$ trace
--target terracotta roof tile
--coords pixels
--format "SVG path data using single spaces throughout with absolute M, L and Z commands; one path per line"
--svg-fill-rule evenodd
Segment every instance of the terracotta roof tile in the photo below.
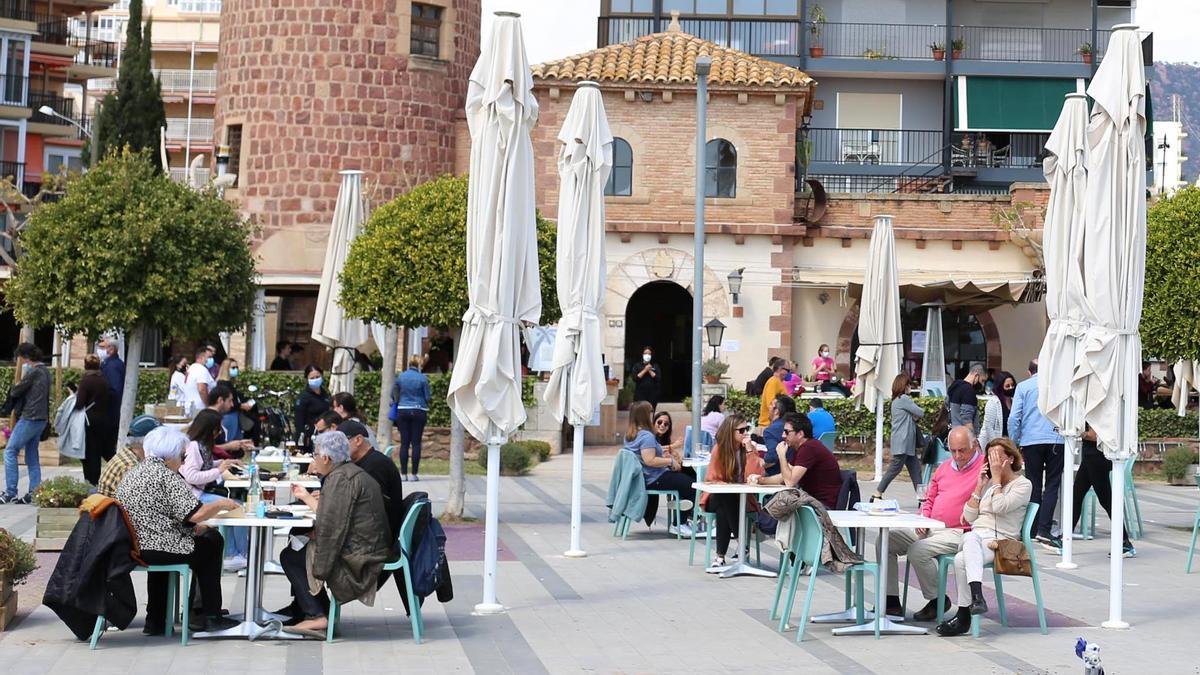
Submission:
M 677 31 L 651 34 L 626 43 L 616 44 L 534 66 L 531 71 L 536 79 L 554 80 L 672 84 L 687 84 L 696 82 L 695 62 L 698 55 L 707 54 L 713 59 L 708 84 L 715 86 L 735 86 L 806 89 L 816 84 L 808 75 L 796 68 L 757 57 Z

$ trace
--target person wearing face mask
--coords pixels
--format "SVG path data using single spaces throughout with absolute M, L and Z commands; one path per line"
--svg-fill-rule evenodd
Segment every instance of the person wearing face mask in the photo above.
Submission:
M 635 382 L 634 401 L 645 401 L 650 403 L 652 411 L 657 407 L 661 393 L 661 370 L 658 364 L 653 362 L 653 350 L 647 345 L 643 350 L 641 364 L 636 366 L 636 371 L 634 377 Z
M 295 411 L 295 426 L 298 444 L 307 451 L 311 448 L 311 442 L 317 419 L 331 408 L 332 403 L 330 394 L 324 386 L 323 371 L 318 366 L 310 364 L 303 370 L 307 385 L 298 400 Z
M 823 343 L 819 348 L 817 356 L 810 362 L 813 369 L 813 377 L 817 382 L 817 390 L 821 392 L 837 392 L 849 398 L 851 391 L 843 384 L 833 381 L 836 371 L 835 363 L 828 345 Z
M 113 338 L 107 337 L 101 339 L 98 345 L 98 354 L 101 359 L 101 372 L 108 383 L 110 395 L 108 411 L 108 436 L 105 442 L 107 456 L 115 452 L 122 404 L 126 367 L 118 352 L 117 341 Z
M 206 407 L 209 396 L 210 389 L 216 386 L 216 382 L 211 376 L 208 369 L 211 362 L 214 361 L 206 346 L 199 346 L 195 352 L 195 361 L 188 367 L 183 387 L 185 415 L 193 416 Z
M 184 387 L 186 380 L 186 372 L 188 365 L 187 357 L 181 356 L 173 362 L 171 377 L 169 383 L 168 396 L 168 400 L 173 402 L 180 406 L 184 406 Z
M 992 439 L 1008 435 L 1008 425 L 1016 384 L 1015 376 L 1006 371 L 1001 371 L 994 380 L 995 384 L 992 390 L 994 397 L 987 402 L 982 423 L 979 434 L 979 441 L 985 448 Z
M 17 369 L 22 373 L 20 382 L 12 386 L 0 411 L 0 416 L 16 415 L 18 419 L 4 450 L 5 477 L 6 481 L 4 494 L 0 494 L 0 504 L 14 503 L 31 504 L 31 496 L 41 482 L 41 476 L 38 446 L 49 419 L 49 394 L 51 386 L 51 377 L 47 368 L 41 361 L 42 356 L 41 349 L 30 343 L 21 343 L 16 350 Z M 18 454 L 23 448 L 29 479 L 28 489 L 24 496 L 17 498 L 19 475 Z

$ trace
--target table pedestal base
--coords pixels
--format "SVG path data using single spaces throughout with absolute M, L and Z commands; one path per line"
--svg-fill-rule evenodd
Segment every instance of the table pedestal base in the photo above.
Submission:
M 778 576 L 775 571 L 760 568 L 743 561 L 739 561 L 720 570 L 719 573 L 721 578 L 729 578 L 737 576 L 749 575 L 754 576 L 772 578 Z
M 858 621 L 856 608 L 851 608 L 843 611 L 819 615 L 810 618 L 810 623 L 853 623 Z M 863 620 L 873 622 L 875 616 L 875 612 L 870 610 L 864 610 L 863 615 Z M 905 618 L 894 615 L 888 615 L 886 620 L 897 623 L 904 622 Z
M 283 639 L 304 639 L 304 636 L 290 634 L 282 631 L 282 624 L 276 620 L 271 620 L 261 624 L 250 621 L 243 621 L 236 626 L 221 631 L 193 633 L 191 637 L 200 639 L 207 638 L 235 638 L 248 639 L 252 641 L 262 638 Z
M 928 630 L 922 627 L 900 624 L 894 621 L 889 617 L 885 617 L 880 620 L 880 634 L 927 634 Z M 833 629 L 832 634 L 836 636 L 847 635 L 853 635 L 874 634 L 874 619 L 866 623 Z

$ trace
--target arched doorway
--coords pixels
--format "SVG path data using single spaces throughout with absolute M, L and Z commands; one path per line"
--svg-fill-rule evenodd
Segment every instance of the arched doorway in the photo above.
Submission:
M 692 295 L 679 284 L 669 281 L 653 281 L 637 289 L 628 301 L 624 323 L 625 331 L 625 371 L 630 377 L 638 370 L 644 346 L 651 346 L 662 371 L 661 402 L 677 402 L 690 395 L 691 383 L 690 372 L 692 345 L 691 321 L 692 309 Z

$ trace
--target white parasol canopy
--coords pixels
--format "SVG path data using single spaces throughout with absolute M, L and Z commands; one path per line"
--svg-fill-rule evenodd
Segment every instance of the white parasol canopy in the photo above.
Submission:
M 601 312 L 606 284 L 604 188 L 612 167 L 612 138 L 600 90 L 594 82 L 583 82 L 576 91 L 558 137 L 560 144 L 558 162 L 560 181 L 557 239 L 557 292 L 562 314 L 554 345 L 553 371 L 544 397 L 559 421 L 570 421 L 574 432 L 571 546 L 566 555 L 573 557 L 583 557 L 580 539 L 584 428 L 606 393 L 601 354 Z
M 1175 379 L 1171 396 L 1172 403 L 1176 406 L 1178 415 L 1182 417 L 1186 415 L 1189 396 L 1192 388 L 1200 392 L 1200 361 L 1194 360 L 1181 360 L 1173 366 Z
M 248 361 L 250 369 L 262 371 L 267 369 L 267 352 L 265 330 L 265 289 L 259 287 L 256 291 L 252 316 L 250 354 Z
M 340 275 L 352 242 L 358 234 L 367 218 L 367 207 L 361 186 L 362 170 L 345 170 L 340 172 L 341 183 L 330 228 L 312 332 L 313 339 L 334 350 L 333 359 L 328 385 L 331 392 L 353 392 L 355 359 L 354 351 L 372 340 L 371 330 L 363 321 L 347 317 L 339 301 L 341 289 Z
M 1097 433 L 1099 448 L 1114 462 L 1110 586 L 1110 618 L 1101 625 L 1112 628 L 1129 627 L 1121 618 L 1122 582 L 1121 534 L 1123 530 L 1125 463 L 1135 456 L 1137 445 L 1137 379 L 1141 358 L 1139 326 L 1142 311 L 1146 244 L 1145 108 L 1146 83 L 1141 42 L 1135 25 L 1114 26 L 1109 47 L 1086 93 L 1095 101 L 1088 130 L 1088 174 L 1085 209 L 1084 262 L 1086 329 L 1082 358 L 1078 360 L 1075 378 L 1085 380 L 1085 419 Z
M 858 327 L 859 346 L 856 352 L 856 385 L 854 395 L 863 404 L 876 412 L 876 445 L 875 480 L 882 478 L 882 435 L 883 403 L 890 398 L 892 382 L 900 372 L 903 346 L 901 331 L 898 275 L 891 215 L 876 216 L 863 285 Z
M 1075 445 L 1083 432 L 1082 387 L 1073 387 L 1075 367 L 1081 350 L 1085 324 L 1082 254 L 1086 189 L 1087 127 L 1087 96 L 1078 92 L 1066 95 L 1062 111 L 1046 145 L 1049 154 L 1042 167 L 1050 189 L 1043 236 L 1046 277 L 1046 304 L 1050 324 L 1039 354 L 1039 408 L 1065 438 L 1066 459 L 1061 493 L 1064 522 L 1072 522 Z M 1064 537 L 1062 561 L 1056 566 L 1068 569 L 1078 567 L 1072 560 L 1072 537 Z
M 460 344 L 449 387 L 448 402 L 469 433 L 489 445 L 487 510 L 485 528 L 484 600 L 475 610 L 481 612 L 502 611 L 495 598 L 495 566 L 499 478 L 499 445 L 527 420 L 521 396 L 521 370 L 519 348 L 519 324 L 536 324 L 542 314 L 536 237 L 533 153 L 530 133 L 537 120 L 538 106 L 532 94 L 532 77 L 526 56 L 518 14 L 498 11 L 492 29 L 470 76 L 466 106 L 471 143 L 466 267 L 470 305 L 464 317 Z

